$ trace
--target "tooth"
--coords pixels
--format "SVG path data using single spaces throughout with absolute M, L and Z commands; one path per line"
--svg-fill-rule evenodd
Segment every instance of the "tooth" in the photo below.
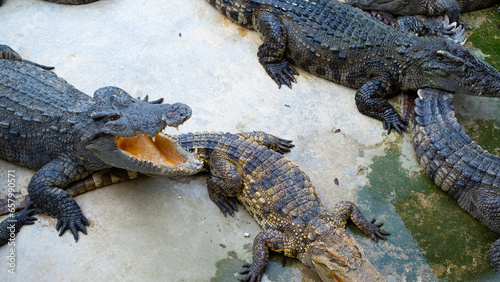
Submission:
M 155 142 L 156 136 L 156 135 L 152 137 L 152 141 Z
M 179 130 L 179 126 L 177 126 L 175 127 L 178 132 Z

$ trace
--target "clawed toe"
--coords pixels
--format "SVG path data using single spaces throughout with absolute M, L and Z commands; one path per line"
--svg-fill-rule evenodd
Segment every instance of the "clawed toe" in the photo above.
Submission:
M 89 224 L 88 220 L 82 215 L 77 215 L 79 216 L 64 216 L 60 218 L 59 219 L 56 226 L 56 230 L 60 231 L 58 236 L 62 236 L 65 232 L 65 231 L 69 229 L 73 235 L 76 242 L 77 240 L 78 242 L 78 231 L 80 231 L 85 234 L 87 234 L 86 228 Z
M 292 89 L 292 82 L 296 83 L 295 76 L 300 74 L 287 62 L 288 61 L 282 61 L 277 63 L 267 64 L 263 66 L 270 77 L 278 84 L 280 89 L 283 84 Z
M 295 147 L 295 145 L 291 143 L 294 142 L 291 140 L 279 139 L 278 149 L 277 152 L 283 154 L 289 152 L 290 152 L 291 148 Z

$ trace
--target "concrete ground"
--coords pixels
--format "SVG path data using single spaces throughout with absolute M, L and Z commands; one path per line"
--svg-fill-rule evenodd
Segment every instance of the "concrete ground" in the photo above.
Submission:
M 9 45 L 27 59 L 55 67 L 54 72 L 90 96 L 98 88 L 110 85 L 121 87 L 134 96 L 164 97 L 167 102 L 184 102 L 193 108 L 193 117 L 180 128 L 180 132 L 213 131 L 239 132 L 261 130 L 293 140 L 297 147 L 287 156 L 301 166 L 311 178 L 323 203 L 330 209 L 340 200 L 355 201 L 366 217 L 385 221 L 385 229 L 393 234 L 384 242 L 374 243 L 353 226 L 348 226 L 373 264 L 390 281 L 435 281 L 439 280 L 486 281 L 497 279 L 487 262 L 487 250 L 497 236 L 460 209 L 455 201 L 430 182 L 418 165 L 408 133 L 403 136 L 385 133 L 380 122 L 359 114 L 353 99 L 355 91 L 313 76 L 299 69 L 300 75 L 292 90 L 285 87 L 280 91 L 255 58 L 261 40 L 255 32 L 239 27 L 222 16 L 204 0 L 160 1 L 104 0 L 81 6 L 63 6 L 36 0 L 4 0 L 0 10 L 0 43 Z M 15 239 L 15 274 L 8 273 L 8 246 L 0 248 L 0 281 L 104 280 L 185 281 L 235 281 L 242 264 L 250 261 L 253 239 L 261 229 L 243 208 L 233 217 L 225 217 L 209 199 L 205 186 L 206 175 L 170 179 L 146 178 L 112 186 L 78 196 L 76 200 L 89 220 L 88 235 L 81 235 L 77 244 L 68 232 L 61 237 L 57 236 L 55 219 L 41 214 L 34 226 L 24 227 Z M 459 118 L 473 138 L 499 156 L 498 136 L 500 99 L 457 96 L 455 102 Z M 264 281 L 318 281 L 318 277 L 312 270 L 296 260 L 272 253 Z M 24 192 L 33 172 L 4 161 L 0 165 L 0 183 L 7 183 L 7 170 L 15 170 L 17 189 Z M 390 100 L 399 111 L 400 96 Z M 7 186 L 2 184 L 0 196 L 5 196 Z

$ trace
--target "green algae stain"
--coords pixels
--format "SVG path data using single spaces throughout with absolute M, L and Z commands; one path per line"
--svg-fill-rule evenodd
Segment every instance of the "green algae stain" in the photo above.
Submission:
M 237 273 L 242 270 L 242 265 L 246 262 L 238 258 L 234 251 L 230 251 L 232 252 L 228 252 L 228 257 L 217 262 L 216 261 L 216 266 L 217 270 L 215 276 L 211 280 L 212 282 L 227 281 L 237 281 L 237 278 L 241 276 Z
M 373 158 L 372 170 L 369 174 L 370 186 L 363 188 L 360 197 L 366 201 L 372 201 L 366 206 L 378 206 L 379 210 L 372 208 L 371 212 L 378 215 L 383 214 L 386 223 L 385 228 L 392 233 L 387 242 L 394 245 L 387 248 L 389 253 L 373 263 L 377 268 L 382 269 L 385 265 L 390 264 L 395 273 L 403 273 L 407 270 L 406 279 L 413 281 L 423 277 L 425 281 L 437 279 L 451 281 L 469 281 L 473 280 L 486 281 L 497 279 L 488 262 L 487 253 L 491 244 L 498 238 L 495 234 L 461 209 L 453 198 L 449 196 L 432 183 L 430 179 L 423 172 L 410 174 L 401 165 L 400 158 L 401 154 L 399 150 L 393 151 L 393 146 L 389 146 L 384 155 Z M 432 269 L 432 274 L 426 273 L 425 263 Z M 395 238 L 393 242 L 390 237 Z
M 500 146 L 499 148 L 500 140 L 500 136 L 498 133 L 500 130 L 500 120 L 485 120 L 477 120 L 471 124 L 464 124 L 463 126 L 464 130 L 468 133 L 472 140 L 473 140 L 480 145 L 486 150 L 496 156 L 500 156 Z
M 485 60 L 498 70 L 500 70 L 500 15 L 497 14 L 497 7 L 487 9 L 471 13 L 467 13 L 462 16 L 463 19 L 472 29 L 467 31 L 468 37 L 466 46 L 480 49 L 482 53 L 486 55 Z

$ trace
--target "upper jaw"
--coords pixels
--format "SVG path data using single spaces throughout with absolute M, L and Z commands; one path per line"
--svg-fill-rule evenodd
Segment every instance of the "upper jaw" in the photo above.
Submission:
M 165 115 L 161 118 L 166 124 L 166 126 L 175 127 L 177 127 L 183 123 L 191 117 L 192 112 L 191 108 L 187 105 L 180 103 L 174 103 L 176 104 L 169 105 Z

